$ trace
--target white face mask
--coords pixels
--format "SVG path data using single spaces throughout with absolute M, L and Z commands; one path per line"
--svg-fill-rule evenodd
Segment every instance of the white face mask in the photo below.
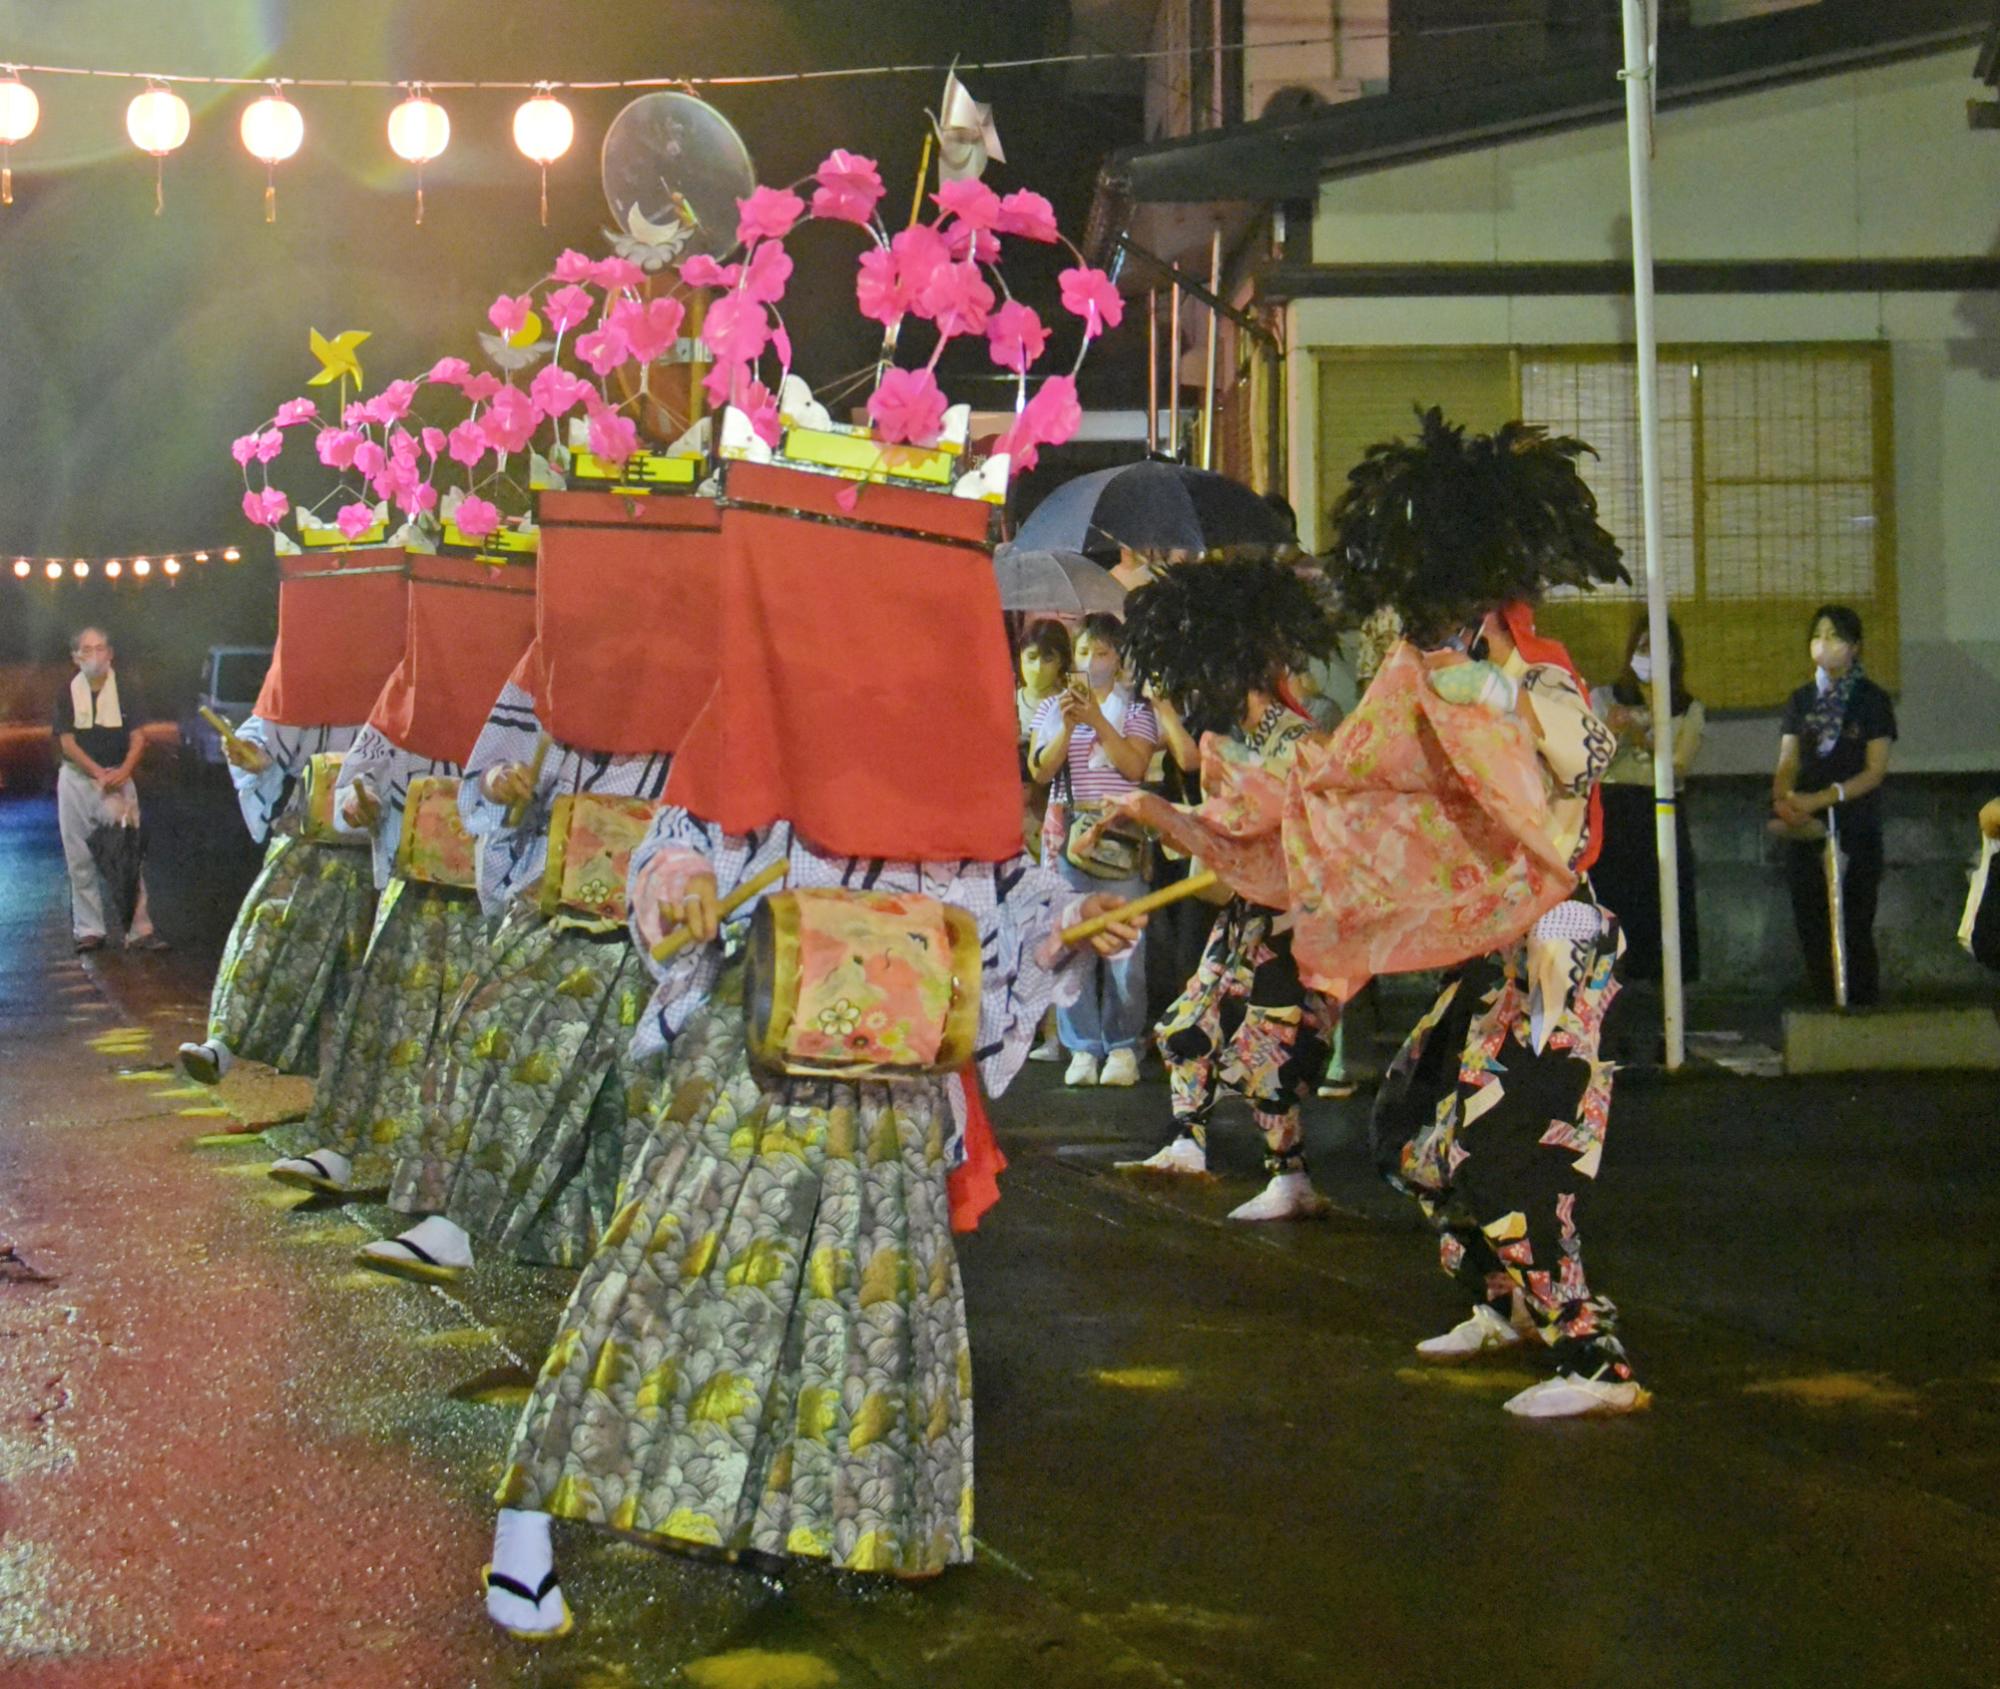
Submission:
M 93 657 L 78 660 L 78 667 L 87 680 L 94 682 L 102 680 L 108 676 L 110 669 L 110 661 L 108 657 Z
M 1653 676 L 1653 669 L 1649 653 L 1641 651 L 1634 654 L 1630 661 L 1631 672 L 1642 685 L 1651 683 Z

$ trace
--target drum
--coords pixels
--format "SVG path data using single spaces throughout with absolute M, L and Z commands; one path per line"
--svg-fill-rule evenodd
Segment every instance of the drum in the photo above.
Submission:
M 308 761 L 301 780 L 299 837 L 315 844 L 364 848 L 368 842 L 365 835 L 338 832 L 334 824 L 334 795 L 343 762 L 343 753 L 329 752 L 313 755 Z
M 579 793 L 557 797 L 552 805 L 546 862 L 538 902 L 545 915 L 578 917 L 606 927 L 622 927 L 628 918 L 627 883 L 632 853 L 649 829 L 658 806 L 653 801 L 637 797 Z
M 458 778 L 421 775 L 410 780 L 396 860 L 396 872 L 407 879 L 431 885 L 468 889 L 477 886 L 476 842 L 463 826 L 458 807 Z
M 810 1077 L 895 1080 L 962 1069 L 971 1061 L 977 1038 L 982 947 L 975 918 L 963 910 L 917 894 L 809 887 L 765 898 L 753 916 L 746 965 L 745 995 L 748 1042 L 753 1060 L 786 1073 Z

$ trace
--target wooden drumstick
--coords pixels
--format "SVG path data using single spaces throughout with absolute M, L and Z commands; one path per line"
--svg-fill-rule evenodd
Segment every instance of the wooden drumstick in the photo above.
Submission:
M 533 792 L 538 783 L 551 743 L 548 734 L 540 734 L 538 738 L 537 747 L 528 769 L 530 792 L 529 797 L 508 806 L 506 813 L 506 822 L 509 827 L 520 827 L 532 800 Z
M 197 712 L 202 719 L 215 730 L 225 743 L 239 746 L 244 743 L 237 732 L 226 719 L 206 705 L 197 705 Z
M 1205 892 L 1219 882 L 1215 871 L 1202 871 L 1174 884 L 1118 906 L 1063 930 L 1060 936 L 1064 945 L 1074 945 L 1085 941 L 1119 922 L 1151 912 Z
M 717 906 L 718 919 L 728 916 L 753 897 L 783 880 L 788 871 L 788 859 L 776 862 L 724 898 Z M 692 943 L 690 929 L 683 924 L 665 935 L 651 950 L 652 960 L 663 963 L 673 958 Z

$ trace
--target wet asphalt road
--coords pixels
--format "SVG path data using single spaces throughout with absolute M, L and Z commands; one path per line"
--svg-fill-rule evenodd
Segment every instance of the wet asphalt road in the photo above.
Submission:
M 978 1387 L 980 1563 L 911 1590 L 802 1571 L 778 1585 L 565 1529 L 557 1542 L 580 1628 L 567 1643 L 529 1651 L 488 1631 L 474 1589 L 521 1364 L 534 1365 L 561 1305 L 562 1277 L 485 1265 L 451 1297 L 353 1273 L 351 1249 L 388 1222 L 380 1206 L 312 1202 L 262 1179 L 269 1143 L 194 1141 L 233 1123 L 156 1069 L 198 1017 L 214 955 L 255 859 L 217 793 L 155 791 L 156 909 L 173 956 L 70 958 L 49 804 L 0 801 L 0 1236 L 54 1283 L 0 1269 L 0 1685 L 871 1685 L 2000 1684 L 1999 1184 L 1992 1077 L 1626 1083 L 1585 1235 L 1593 1277 L 1618 1298 L 1655 1410 L 1630 1421 L 1522 1426 L 1497 1405 L 1533 1376 L 1519 1359 L 1455 1372 L 1416 1366 L 1408 1346 L 1462 1314 L 1411 1211 L 1369 1177 L 1360 1150 L 1366 1100 L 1320 1106 L 1309 1122 L 1315 1177 L 1340 1208 L 1327 1224 L 1242 1230 L 1221 1216 L 1254 1187 L 1256 1149 L 1242 1116 L 1221 1128 L 1222 1179 L 1170 1188 L 1107 1171 L 1163 1123 L 1165 1088 L 1069 1093 L 1036 1066 L 994 1112 L 1013 1164 L 1001 1206 L 963 1247 Z M 304 1087 L 241 1075 L 222 1101 L 253 1122 L 297 1112 Z

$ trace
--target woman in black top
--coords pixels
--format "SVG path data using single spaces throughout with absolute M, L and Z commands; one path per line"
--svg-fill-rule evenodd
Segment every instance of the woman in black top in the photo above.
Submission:
M 1815 612 L 1809 637 L 1816 678 L 1793 693 L 1785 707 L 1779 758 L 1773 784 L 1774 817 L 1795 833 L 1828 816 L 1834 821 L 1846 864 L 1842 881 L 1849 1004 L 1872 1005 L 1879 997 L 1879 965 L 1873 931 L 1883 860 L 1880 790 L 1897 730 L 1891 699 L 1861 671 L 1862 623 L 1852 608 L 1829 604 Z M 1786 846 L 1788 880 L 1809 982 L 1820 999 L 1831 1003 L 1834 995 L 1830 926 L 1823 844 L 1794 838 Z

